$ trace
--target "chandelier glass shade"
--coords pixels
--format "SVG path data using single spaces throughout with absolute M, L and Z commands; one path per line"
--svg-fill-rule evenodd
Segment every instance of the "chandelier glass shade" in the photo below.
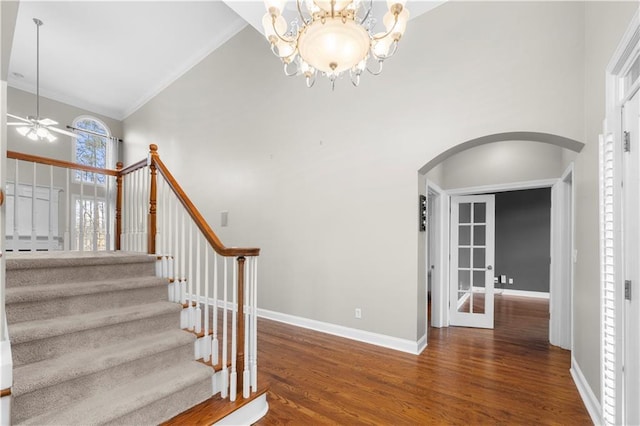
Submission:
M 374 34 L 372 30 L 376 22 L 372 15 L 373 0 L 295 0 L 299 17 L 288 24 L 282 14 L 285 0 L 265 0 L 267 12 L 262 19 L 265 35 L 271 46 L 271 51 L 283 61 L 285 74 L 289 76 L 301 75 L 305 77 L 307 86 L 312 87 L 319 72 L 328 77 L 333 87 L 337 78 L 348 71 L 352 83 L 356 86 L 360 83 L 360 76 L 365 69 L 375 75 L 380 74 L 383 62 L 396 52 L 398 43 L 405 31 L 409 15 L 408 10 L 404 7 L 406 0 L 387 0 L 388 11 L 383 19 L 385 30 Z

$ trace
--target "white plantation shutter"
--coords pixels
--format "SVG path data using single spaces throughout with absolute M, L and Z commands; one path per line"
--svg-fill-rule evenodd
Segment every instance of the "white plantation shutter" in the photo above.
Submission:
M 603 364 L 602 375 L 602 403 L 603 423 L 607 425 L 616 425 L 616 332 L 616 308 L 615 264 L 614 251 L 615 237 L 614 222 L 614 169 L 615 147 L 613 135 L 608 133 L 606 136 L 600 135 L 600 230 L 601 280 L 602 302 L 601 311 L 602 319 L 602 360 Z

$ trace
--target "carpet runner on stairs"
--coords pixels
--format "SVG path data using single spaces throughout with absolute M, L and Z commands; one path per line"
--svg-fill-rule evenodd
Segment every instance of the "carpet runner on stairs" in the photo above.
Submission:
M 155 277 L 155 258 L 147 255 L 117 252 L 84 253 L 74 252 L 50 252 L 44 253 L 9 254 L 6 263 L 6 309 L 14 366 L 14 384 L 12 390 L 12 423 L 41 425 L 108 424 L 158 424 L 211 397 L 212 391 L 212 369 L 194 360 L 194 335 L 179 329 L 181 306 L 167 301 L 167 280 Z

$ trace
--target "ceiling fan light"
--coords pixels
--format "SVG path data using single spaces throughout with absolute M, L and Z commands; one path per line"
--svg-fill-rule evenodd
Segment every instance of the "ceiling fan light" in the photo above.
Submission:
M 36 133 L 39 138 L 43 138 L 47 137 L 50 133 L 45 127 L 39 127 L 36 129 Z
M 46 137 L 45 135 L 45 137 L 48 141 L 49 142 L 53 142 L 58 138 L 51 133 L 49 131 Z
M 25 136 L 26 136 L 29 131 L 32 128 L 26 126 L 15 128 L 20 135 Z
M 37 141 L 39 138 L 35 130 L 34 129 L 30 129 L 30 130 L 26 136 L 28 138 L 33 141 Z

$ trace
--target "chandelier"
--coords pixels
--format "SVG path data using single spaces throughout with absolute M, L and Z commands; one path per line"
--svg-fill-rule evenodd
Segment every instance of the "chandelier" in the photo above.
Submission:
M 404 6 L 407 0 L 387 0 L 388 11 L 383 18 L 385 31 L 373 33 L 373 28 L 376 22 L 372 15 L 373 0 L 295 0 L 299 17 L 294 19 L 289 26 L 282 14 L 285 0 L 265 0 L 267 12 L 262 19 L 265 35 L 271 46 L 271 51 L 283 61 L 285 74 L 289 76 L 301 75 L 305 77 L 307 86 L 312 88 L 318 73 L 328 77 L 333 89 L 336 78 L 348 72 L 353 86 L 358 86 L 361 75 L 365 69 L 375 75 L 381 74 L 383 62 L 396 52 L 398 43 L 404 33 L 409 16 L 408 10 Z

